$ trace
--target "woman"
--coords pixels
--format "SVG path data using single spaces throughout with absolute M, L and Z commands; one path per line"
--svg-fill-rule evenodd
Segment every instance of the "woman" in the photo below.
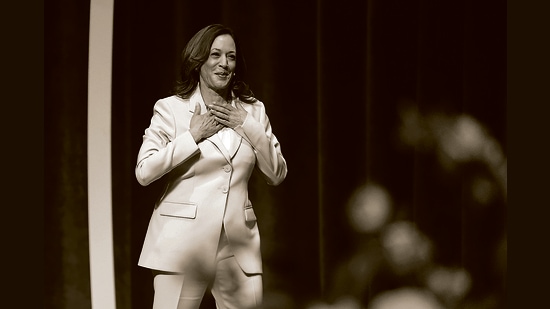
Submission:
M 262 268 L 259 233 L 252 204 L 248 198 L 248 181 L 255 166 L 259 168 L 269 185 L 278 185 L 286 178 L 287 168 L 279 143 L 274 135 L 263 103 L 256 99 L 242 79 L 244 71 L 244 60 L 231 30 L 221 25 L 209 25 L 194 35 L 183 50 L 181 77 L 174 95 L 156 101 L 150 126 L 145 130 L 135 169 L 138 182 L 145 186 L 161 178 L 166 180 L 166 186 L 153 211 L 138 264 L 154 271 L 154 308 L 198 308 L 207 287 L 211 290 L 218 308 L 254 308 L 260 305 L 262 297 Z

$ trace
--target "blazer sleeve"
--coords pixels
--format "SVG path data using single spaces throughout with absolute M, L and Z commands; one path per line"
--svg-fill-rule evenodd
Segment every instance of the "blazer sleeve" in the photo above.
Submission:
M 141 185 L 146 186 L 166 174 L 179 165 L 199 152 L 199 148 L 188 130 L 178 135 L 176 133 L 176 119 L 172 108 L 167 100 L 158 100 L 155 105 L 153 114 L 150 125 L 145 131 L 142 144 L 138 154 L 137 162 L 135 172 L 137 180 Z
M 259 109 L 254 116 L 249 112 L 243 124 L 234 130 L 251 144 L 255 152 L 259 169 L 265 177 L 268 184 L 275 186 L 279 184 L 286 178 L 287 172 L 287 164 L 282 154 L 280 145 L 275 135 L 273 134 L 269 119 L 266 113 L 264 104 L 258 100 L 255 104 L 259 104 Z

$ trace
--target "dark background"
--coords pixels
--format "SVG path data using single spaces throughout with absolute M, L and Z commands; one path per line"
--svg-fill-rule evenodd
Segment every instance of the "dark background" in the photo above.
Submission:
M 506 150 L 506 1 L 464 1 L 460 2 L 379 0 L 350 2 L 342 1 L 165 1 L 160 2 L 117 0 L 115 4 L 112 107 L 113 173 L 113 205 L 117 308 L 150 308 L 153 290 L 150 272 L 135 266 L 159 185 L 140 187 L 134 176 L 134 165 L 144 129 L 148 126 L 155 100 L 168 96 L 178 74 L 179 54 L 190 37 L 201 28 L 212 23 L 222 23 L 234 29 L 240 41 L 248 69 L 247 80 L 258 98 L 263 101 L 287 162 L 289 171 L 287 179 L 278 187 L 267 187 L 256 174 L 251 181 L 251 198 L 258 212 L 266 273 L 264 278 L 266 293 L 285 295 L 299 306 L 310 300 L 321 298 L 326 294 L 336 265 L 352 251 L 353 239 L 343 209 L 352 192 L 366 181 L 373 180 L 385 186 L 404 212 L 415 213 L 415 221 L 439 245 L 441 263 L 470 266 L 480 286 L 495 285 L 494 280 L 480 269 L 478 258 L 504 228 L 503 210 L 491 210 L 494 219 L 477 222 L 492 235 L 476 240 L 464 234 L 472 222 L 462 216 L 460 180 L 432 181 L 437 173 L 429 160 L 401 150 L 397 144 L 398 108 L 402 102 L 410 102 L 423 111 L 435 109 L 455 113 L 467 113 L 480 120 Z M 45 171 L 48 180 L 45 184 L 46 280 L 47 308 L 90 308 L 87 225 L 86 130 L 89 1 L 55 0 L 45 5 L 45 95 Z M 437 207 L 443 199 L 449 207 Z

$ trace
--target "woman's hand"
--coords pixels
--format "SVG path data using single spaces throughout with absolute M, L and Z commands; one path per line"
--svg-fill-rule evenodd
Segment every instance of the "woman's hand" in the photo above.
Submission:
M 196 103 L 195 107 L 194 114 L 191 119 L 190 124 L 190 128 L 189 130 L 194 139 L 196 143 L 205 138 L 209 137 L 224 127 L 219 121 L 217 121 L 211 110 L 204 114 L 200 115 L 201 108 L 199 103 Z
M 214 103 L 208 107 L 215 117 L 216 121 L 225 126 L 233 129 L 238 126 L 243 124 L 247 116 L 247 112 L 240 103 L 236 103 L 236 108 L 229 104 L 224 104 Z

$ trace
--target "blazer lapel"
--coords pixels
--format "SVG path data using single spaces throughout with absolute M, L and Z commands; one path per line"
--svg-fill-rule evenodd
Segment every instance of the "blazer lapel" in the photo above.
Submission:
M 229 130 L 228 132 L 230 135 L 230 143 L 228 151 L 231 159 L 232 158 L 233 158 L 238 150 L 241 144 L 242 138 L 240 135 L 233 130 Z
M 213 135 L 207 138 L 207 140 L 213 143 L 216 147 L 223 155 L 228 162 L 231 162 L 231 159 L 232 157 L 228 151 L 223 144 L 218 134 L 213 134 Z

